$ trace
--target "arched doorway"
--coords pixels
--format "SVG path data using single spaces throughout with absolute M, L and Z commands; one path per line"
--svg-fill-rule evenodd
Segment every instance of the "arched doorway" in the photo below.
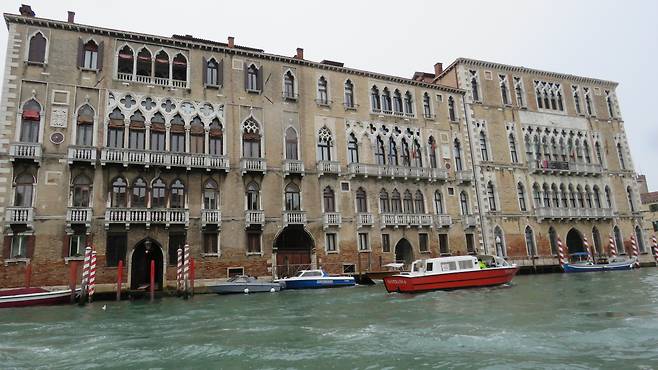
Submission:
M 160 290 L 163 286 L 163 254 L 161 245 L 153 239 L 148 238 L 139 242 L 135 247 L 132 253 L 131 260 L 131 289 L 146 289 L 150 284 L 150 265 L 152 260 L 155 261 L 155 289 Z
M 311 268 L 311 255 L 315 245 L 312 237 L 302 226 L 292 225 L 284 228 L 274 241 L 274 248 L 276 252 L 276 274 L 280 277 L 292 276 L 300 270 Z
M 407 239 L 403 238 L 395 245 L 395 258 L 396 262 L 400 262 L 405 264 L 405 268 L 409 268 L 414 259 L 413 250 L 412 246 Z
M 582 252 L 586 252 L 584 246 L 583 239 L 581 233 L 573 228 L 568 232 L 566 240 L 569 253 L 570 254 Z

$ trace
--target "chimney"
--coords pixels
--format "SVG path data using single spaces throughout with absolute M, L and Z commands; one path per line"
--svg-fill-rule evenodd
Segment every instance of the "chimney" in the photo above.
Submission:
M 302 48 L 297 48 L 296 50 L 296 54 L 295 58 L 300 60 L 304 59 L 304 49 Z
M 229 48 L 233 48 L 235 47 L 234 38 L 233 36 L 229 36 L 228 39 L 228 46 Z
M 34 11 L 32 10 L 30 5 L 22 4 L 20 8 L 19 9 L 19 13 L 23 16 L 34 17 L 35 15 Z
M 75 23 L 75 12 L 71 11 L 68 11 L 68 23 Z
M 439 62 L 434 64 L 434 69 L 435 77 L 438 77 L 443 71 L 443 67 L 441 62 Z

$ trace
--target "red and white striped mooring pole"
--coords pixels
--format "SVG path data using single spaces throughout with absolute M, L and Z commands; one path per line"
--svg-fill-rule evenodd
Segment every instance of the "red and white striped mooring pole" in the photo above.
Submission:
M 652 250 L 655 261 L 657 266 L 658 266 L 658 242 L 656 237 L 655 234 L 654 234 L 652 238 Z
M 85 251 L 83 265 L 82 279 L 81 284 L 81 296 L 79 301 L 80 305 L 84 305 L 87 295 L 87 290 L 89 278 L 90 265 L 91 255 L 92 250 L 90 246 L 86 246 Z
M 183 286 L 182 278 L 183 280 L 183 252 L 181 248 L 177 248 L 177 290 L 179 294 L 182 290 Z
M 609 243 L 610 257 L 614 258 L 613 259 L 617 257 L 617 251 L 614 240 L 612 234 L 610 234 L 609 239 Z
M 183 276 L 183 284 L 184 296 L 187 298 L 189 283 L 189 261 L 190 257 L 189 250 L 189 245 L 185 243 L 184 247 Z
M 593 254 L 590 246 L 586 237 L 583 237 L 583 243 L 586 251 L 588 255 L 588 260 L 592 262 L 594 261 Z
M 567 263 L 564 252 L 563 246 L 560 238 L 558 236 L 557 240 L 558 248 L 558 257 L 560 266 L 562 266 L 566 263 Z
M 635 267 L 640 267 L 639 258 L 638 248 L 636 242 L 635 236 L 633 235 L 631 235 L 631 240 L 632 256 L 635 260 Z
M 92 251 L 91 254 L 90 268 L 89 275 L 89 281 L 88 296 L 89 302 L 91 302 L 94 294 L 95 292 L 95 288 L 96 282 L 95 284 L 96 276 L 96 251 Z

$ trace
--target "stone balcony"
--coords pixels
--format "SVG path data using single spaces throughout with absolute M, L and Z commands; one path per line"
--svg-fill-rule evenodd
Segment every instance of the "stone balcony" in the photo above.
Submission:
M 405 214 L 385 213 L 381 215 L 380 224 L 380 228 L 391 227 L 405 227 L 409 228 L 413 226 L 418 227 L 433 227 L 433 218 L 431 214 Z
M 455 179 L 460 182 L 466 183 L 467 182 L 472 182 L 474 177 L 473 173 L 474 172 L 465 170 L 460 170 L 462 171 L 455 171 Z
M 448 178 L 447 170 L 440 168 L 414 167 L 381 165 L 357 163 L 352 163 L 348 165 L 348 173 L 352 176 L 361 176 L 366 177 L 373 176 L 378 178 L 389 177 L 392 179 L 408 179 L 434 181 L 444 181 Z
M 373 219 L 373 215 L 370 213 L 357 213 L 356 215 L 356 219 L 357 227 L 372 226 L 373 226 L 374 222 Z
M 437 214 L 439 215 L 435 215 L 435 224 L 436 228 L 446 228 L 452 226 L 453 221 L 451 216 L 446 214 Z
M 340 213 L 336 212 L 325 212 L 323 215 L 323 229 L 326 229 L 330 227 L 340 227 L 342 223 L 342 217 Z
M 69 146 L 67 153 L 68 163 L 72 164 L 76 162 L 90 163 L 92 166 L 96 166 L 97 156 L 97 151 L 95 147 L 83 146 Z
M 462 224 L 465 230 L 466 229 L 473 228 L 477 226 L 477 217 L 474 215 L 462 215 Z
M 221 229 L 222 219 L 222 215 L 221 210 L 209 209 L 201 209 L 201 224 L 203 229 L 208 225 L 216 225 L 217 229 Z
M 566 221 L 576 219 L 589 219 L 593 220 L 604 219 L 611 219 L 614 215 L 613 210 L 609 208 L 573 208 L 551 207 L 539 207 L 535 209 L 535 215 L 540 221 L 545 219 L 556 220 L 562 220 Z
M 580 163 L 564 161 L 535 160 L 528 162 L 528 167 L 531 173 L 561 175 L 597 176 L 600 176 L 602 172 L 602 167 L 600 164 L 588 163 Z
M 85 224 L 86 227 L 90 227 L 92 219 L 92 208 L 88 207 L 68 207 L 66 215 L 66 221 L 68 228 L 73 224 Z
M 34 207 L 19 207 L 11 206 L 5 208 L 5 222 L 10 225 L 15 224 L 26 224 L 30 228 L 34 221 Z
M 118 72 L 116 79 L 121 81 L 125 81 L 136 82 L 151 85 L 168 87 L 179 88 L 188 88 L 188 82 L 174 79 L 157 77 L 140 75 L 129 73 L 122 73 Z
M 40 163 L 42 156 L 42 145 L 38 143 L 27 143 L 15 142 L 10 144 L 9 151 L 10 160 L 13 161 L 17 159 L 23 159 L 32 160 L 35 162 Z
M 288 176 L 292 174 L 296 174 L 299 175 L 304 176 L 305 172 L 303 161 L 299 160 L 285 160 L 283 163 L 283 168 L 284 176 Z
M 159 208 L 123 208 L 113 207 L 106 209 L 105 216 L 105 227 L 108 228 L 110 224 L 125 224 L 127 229 L 133 224 L 143 224 L 148 228 L 153 224 L 164 224 L 166 228 L 173 224 L 189 226 L 189 211 L 185 209 Z
M 305 225 L 307 222 L 307 216 L 305 211 L 296 210 L 290 211 L 287 210 L 283 212 L 283 219 L 284 227 L 290 225 Z
M 265 211 L 259 210 L 248 210 L 246 211 L 245 212 L 245 227 L 247 228 L 253 225 L 258 225 L 263 226 L 265 221 L 264 212 Z
M 173 167 L 184 168 L 189 170 L 192 168 L 202 168 L 208 171 L 215 170 L 229 171 L 229 161 L 227 157 L 200 153 L 186 153 L 164 152 L 143 150 L 105 147 L 101 151 L 101 164 L 113 163 L 122 164 L 126 167 L 129 165 L 141 165 L 147 168 L 151 166 L 161 166 L 169 169 Z
M 318 161 L 316 167 L 318 176 L 329 175 L 340 175 L 341 169 L 340 162 L 334 161 Z
M 265 158 L 242 158 L 240 162 L 240 169 L 242 175 L 249 172 L 256 172 L 260 173 L 265 174 L 267 169 L 266 162 Z

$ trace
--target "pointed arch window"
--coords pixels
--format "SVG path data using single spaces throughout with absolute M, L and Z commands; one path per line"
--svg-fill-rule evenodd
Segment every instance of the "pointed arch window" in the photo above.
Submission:
M 388 213 L 390 212 L 390 208 L 389 197 L 388 192 L 384 189 L 382 189 L 379 194 L 380 208 L 380 212 L 383 213 Z
M 444 214 L 444 209 L 443 198 L 442 194 L 440 190 L 436 190 L 434 193 L 434 196 L 435 210 L 437 214 Z
M 402 96 L 399 90 L 395 89 L 393 95 L 393 112 L 396 114 L 401 114 L 403 113 L 403 109 Z
M 451 122 L 456 122 L 457 118 L 455 104 L 454 98 L 451 96 L 449 97 L 448 98 L 448 108 L 449 118 Z
M 83 45 L 83 53 L 82 68 L 94 70 L 98 69 L 98 65 L 99 49 L 97 44 L 92 40 L 90 40 Z
M 487 140 L 486 135 L 483 130 L 482 132 L 481 130 L 479 137 L 480 145 L 480 149 L 483 162 L 484 161 L 489 161 L 489 157 L 487 145 Z
M 423 95 L 423 113 L 425 118 L 432 118 L 431 100 L 429 95 L 426 91 Z
M 410 214 L 414 213 L 414 207 L 413 198 L 411 193 L 409 190 L 405 190 L 403 198 L 403 203 L 404 213 Z
M 214 210 L 218 209 L 219 192 L 217 183 L 213 180 L 209 180 L 204 183 L 203 204 L 203 208 L 207 210 Z
M 584 208 L 585 206 L 584 195 L 582 187 L 579 185 L 578 184 L 577 188 L 578 208 Z
M 171 186 L 170 207 L 178 209 L 185 208 L 185 185 L 180 179 L 176 179 L 172 182 Z
M 509 146 L 511 161 L 513 163 L 519 163 L 518 159 L 518 155 L 516 146 L 516 142 L 515 138 L 513 134 L 510 134 L 508 138 L 509 142 Z
M 151 119 L 150 130 L 150 150 L 154 151 L 158 151 L 162 152 L 166 150 L 166 132 L 165 119 L 161 112 L 156 112 Z
M 331 132 L 327 127 L 324 127 L 319 130 L 318 137 L 317 152 L 318 160 L 323 161 L 332 161 L 332 152 L 333 140 Z
M 460 192 L 460 206 L 461 214 L 464 215 L 468 215 L 470 214 L 468 201 L 468 197 L 465 191 Z
M 463 171 L 462 154 L 461 145 L 459 140 L 455 138 L 453 147 L 455 166 L 455 171 Z
M 84 175 L 79 175 L 74 178 L 72 183 L 72 187 L 71 191 L 72 197 L 72 207 L 89 207 L 91 198 L 92 190 L 92 183 L 88 176 Z
M 191 121 L 189 134 L 190 136 L 190 153 L 197 153 L 201 154 L 205 153 L 205 127 L 203 123 L 199 117 L 195 116 Z
M 401 147 L 402 151 L 401 155 L 402 159 L 402 165 L 407 167 L 411 166 L 409 146 L 405 139 L 401 139 Z
M 399 165 L 398 160 L 397 147 L 395 142 L 392 136 L 389 140 L 388 161 L 389 165 L 394 166 L 395 166 Z
M 625 254 L 625 248 L 622 237 L 621 232 L 618 226 L 614 225 L 613 231 L 615 239 L 616 246 L 620 254 Z
M 208 137 L 209 135 L 209 154 L 212 155 L 219 156 L 223 155 L 223 127 L 218 118 L 214 118 L 209 126 Z
M 602 165 L 603 165 L 603 159 L 602 155 L 601 146 L 599 142 L 597 141 L 595 144 L 595 153 L 599 164 Z
M 525 107 L 525 102 L 523 89 L 523 85 L 522 81 L 520 77 L 513 77 L 515 94 L 516 95 L 517 105 L 520 107 Z
M 412 162 L 415 167 L 423 167 L 423 158 L 421 146 L 417 140 L 413 140 L 412 143 L 412 150 L 411 154 Z
M 596 184 L 593 188 L 593 193 L 594 207 L 597 208 L 601 208 L 601 204 L 600 191 L 598 186 Z
M 184 153 L 186 150 L 185 135 L 185 123 L 182 117 L 178 114 L 172 118 L 170 128 L 170 151 L 180 153 Z
M 543 186 L 543 203 L 544 207 L 551 207 L 550 192 L 549 187 L 547 183 L 544 183 Z
M 612 208 L 612 201 L 610 189 L 607 185 L 604 190 L 606 199 L 607 206 L 608 208 Z
M 611 91 L 607 90 L 605 90 L 606 100 L 609 116 L 610 118 L 614 118 L 615 117 L 613 105 L 613 100 Z
M 211 59 L 207 61 L 205 68 L 206 68 L 206 79 L 205 83 L 209 86 L 219 86 L 219 65 L 215 59 L 211 57 Z
M 34 63 L 45 63 L 46 50 L 47 46 L 47 40 L 41 32 L 38 32 L 30 38 L 29 44 L 28 57 L 28 61 Z
M 572 85 L 572 94 L 574 101 L 575 109 L 577 114 L 581 114 L 581 109 L 579 91 L 579 87 L 575 85 Z
M 323 191 L 323 198 L 324 212 L 336 212 L 335 198 L 335 194 L 333 190 L 330 186 L 327 186 Z
M 249 118 L 244 124 L 243 137 L 243 156 L 246 158 L 259 158 L 262 156 L 261 149 L 261 138 L 259 125 L 253 118 Z
M 112 189 L 111 202 L 111 207 L 127 207 L 127 183 L 125 179 L 121 177 L 117 177 L 117 178 L 113 180 L 111 185 Z
M 415 212 L 420 214 L 424 214 L 425 212 L 424 197 L 421 191 L 417 190 L 415 193 L 414 198 L 414 204 Z
M 35 180 L 33 175 L 27 173 L 23 173 L 15 178 L 14 185 L 14 200 L 13 205 L 16 207 L 33 207 L 33 199 Z
M 354 96 L 354 86 L 350 79 L 347 79 L 344 85 L 344 104 L 346 108 L 353 108 L 355 107 Z
M 507 76 L 503 75 L 499 75 L 499 80 L 501 96 L 503 105 L 510 105 L 509 96 L 508 97 L 509 93 L 507 82 Z
M 139 177 L 132 182 L 131 202 L 131 207 L 137 208 L 142 207 L 143 208 L 147 206 L 147 186 L 146 182 L 143 178 Z
M 371 108 L 373 112 L 377 112 L 381 111 L 381 103 L 379 89 L 375 86 L 374 85 L 371 89 Z
M 431 135 L 428 140 L 429 152 L 429 157 L 430 167 L 433 168 L 437 168 L 438 166 L 436 151 L 437 147 L 435 139 Z
M 187 81 L 187 58 L 183 54 L 179 53 L 173 58 L 172 69 L 172 79 L 179 81 Z
M 246 79 L 245 86 L 247 91 L 251 91 L 256 92 L 260 91 L 259 86 L 260 86 L 259 75 L 259 70 L 254 64 L 250 64 L 246 70 Z
M 120 50 L 118 54 L 117 65 L 117 70 L 119 74 L 126 74 L 129 76 L 125 77 L 119 76 L 120 79 L 132 79 L 133 70 L 134 66 L 134 53 L 132 49 L 127 45 Z
M 567 192 L 566 188 L 564 184 L 561 184 L 560 187 L 560 191 L 562 207 L 567 208 L 569 207 L 569 204 L 567 198 Z
M 130 118 L 129 131 L 129 149 L 145 150 L 145 119 L 143 115 L 140 111 L 136 111 Z
M 626 169 L 623 150 L 621 143 L 617 143 L 616 147 L 618 155 L 620 166 L 620 167 L 622 170 Z
M 628 186 L 626 190 L 627 192 L 627 197 L 629 205 L 629 208 L 631 212 L 635 212 L 636 211 L 634 202 L 633 198 L 633 194 L 632 190 L 630 186 Z
M 392 108 L 390 92 L 386 86 L 383 90 L 381 98 L 381 102 L 382 112 L 390 114 L 392 110 Z
M 348 151 L 348 157 L 349 163 L 359 163 L 359 159 L 358 142 L 354 133 L 351 133 L 348 137 L 348 143 L 347 147 Z
M 405 114 L 409 115 L 413 115 L 414 114 L 413 103 L 413 98 L 410 92 L 406 91 L 404 95 L 404 110 Z
M 288 211 L 298 211 L 301 209 L 300 194 L 300 190 L 298 186 L 293 183 L 289 183 L 285 189 L 285 209 Z
M 523 212 L 527 211 L 525 192 L 523 184 L 520 181 L 517 185 L 517 192 L 519 207 L 520 211 L 524 211 Z
M 559 196 L 559 192 L 556 184 L 552 184 L 551 187 L 552 205 L 559 208 L 560 207 Z
M 253 211 L 260 210 L 260 201 L 259 197 L 260 191 L 258 184 L 252 181 L 247 185 L 246 190 L 246 194 L 247 210 Z
M 507 256 L 505 243 L 503 233 L 500 227 L 496 226 L 494 230 L 494 241 L 496 249 L 496 255 L 499 257 L 503 258 Z
M 284 75 L 284 98 L 289 99 L 294 99 L 296 98 L 295 87 L 295 78 L 291 71 L 287 71 Z
M 163 50 L 160 50 L 156 56 L 155 60 L 154 77 L 169 80 L 170 66 L 169 55 Z M 165 84 L 169 82 L 164 82 Z
M 535 183 L 533 186 L 533 196 L 535 208 L 539 208 L 542 206 L 541 199 L 541 190 L 539 184 Z
M 329 103 L 328 92 L 328 83 L 325 77 L 321 76 L 318 80 L 318 103 L 322 105 L 328 105 Z
M 589 88 L 583 88 L 585 98 L 585 102 L 587 114 L 591 116 L 595 114 L 594 113 L 591 99 L 590 95 L 590 91 Z
M 166 185 L 161 178 L 157 178 L 152 182 L 151 191 L 151 208 L 166 208 Z
M 359 187 L 356 192 L 356 200 L 357 212 L 360 213 L 367 213 L 368 211 L 367 203 L 367 199 L 365 190 L 361 187 Z
M 525 238 L 528 256 L 536 256 L 537 253 L 535 243 L 534 237 L 534 233 L 531 227 L 530 226 L 526 226 L 525 231 Z
M 298 160 L 298 140 L 296 131 L 290 126 L 286 131 L 285 141 L 286 143 L 286 159 L 291 160 Z
M 473 99 L 476 103 L 480 101 L 479 89 L 477 77 L 477 72 L 473 70 L 472 70 L 470 71 L 469 71 L 471 75 L 470 82 L 472 95 Z
M 29 143 L 36 143 L 39 141 L 39 137 L 41 114 L 41 106 L 35 99 L 31 99 L 23 105 L 21 120 L 20 142 Z
M 402 213 L 402 205 L 401 196 L 397 189 L 394 189 L 391 196 L 391 212 L 394 213 Z
M 90 105 L 86 104 L 79 108 L 77 117 L 76 126 L 76 145 L 81 146 L 93 146 L 94 109 Z
M 495 188 L 492 182 L 490 180 L 487 185 L 487 192 L 489 207 L 491 211 L 495 211 L 497 210 L 497 206 L 495 196 Z
M 124 135 L 125 129 L 124 116 L 121 112 L 119 108 L 115 108 L 109 115 L 108 132 L 108 141 L 107 146 L 113 148 L 123 148 L 124 144 Z
M 384 143 L 380 136 L 377 136 L 375 146 L 375 160 L 377 165 L 385 165 L 386 163 L 384 145 Z
M 143 48 L 137 53 L 136 74 L 137 76 L 141 76 L 150 77 L 152 74 L 152 68 L 153 64 L 151 52 L 145 48 Z

